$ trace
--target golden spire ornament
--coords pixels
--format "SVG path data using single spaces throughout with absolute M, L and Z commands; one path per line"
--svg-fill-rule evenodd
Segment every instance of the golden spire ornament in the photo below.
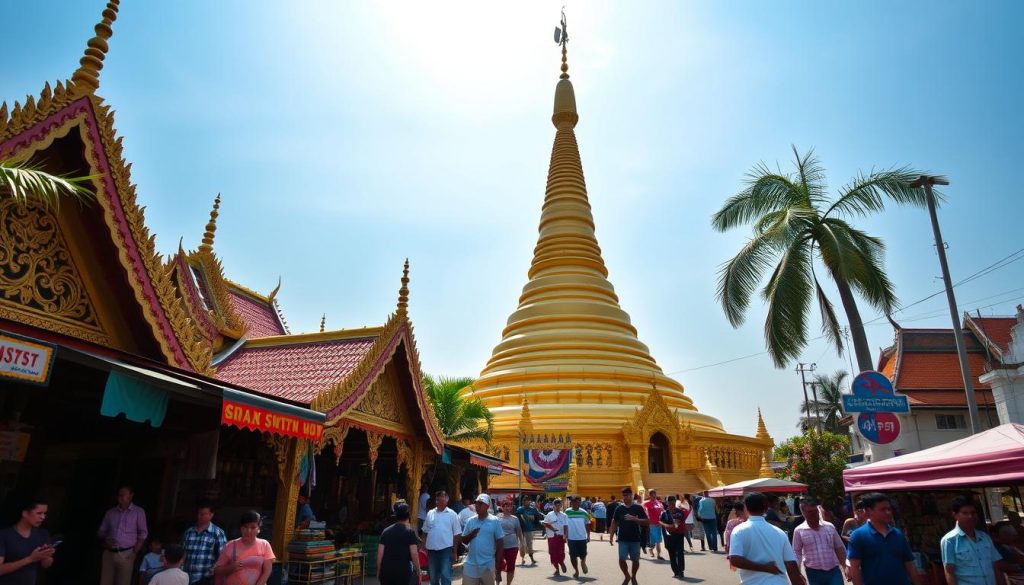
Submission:
M 403 275 L 401 281 L 401 287 L 399 291 L 397 310 L 398 315 L 406 315 L 408 309 L 409 291 L 408 287 L 409 281 L 409 261 L 407 257 L 404 264 Z
M 219 208 L 221 201 L 221 197 L 219 192 L 215 199 L 213 207 L 210 213 L 210 219 L 206 226 L 203 238 L 199 250 L 207 252 L 212 252 L 216 228 L 216 222 L 219 215 Z
M 325 332 L 326 320 L 326 316 L 325 312 L 322 316 L 320 324 L 320 331 L 321 333 Z
M 113 32 L 111 26 L 117 17 L 119 0 L 110 0 L 102 14 L 103 20 L 95 26 L 96 35 L 87 42 L 87 48 L 80 62 L 80 67 L 74 72 L 72 79 L 76 84 L 87 89 L 89 93 L 95 92 L 99 86 L 99 77 L 106 54 L 109 48 L 107 41 L 111 37 Z

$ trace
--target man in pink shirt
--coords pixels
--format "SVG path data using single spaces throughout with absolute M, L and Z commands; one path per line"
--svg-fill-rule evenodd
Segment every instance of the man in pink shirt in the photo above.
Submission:
M 798 562 L 803 563 L 807 577 L 808 585 L 843 585 L 846 577 L 846 553 L 844 544 L 838 532 L 832 524 L 821 521 L 817 501 L 813 498 L 803 498 L 799 505 L 805 521 L 794 529 L 793 538 L 793 549 Z
M 648 491 L 648 500 L 643 504 L 650 522 L 649 529 L 649 540 L 648 547 L 653 558 L 656 550 L 658 559 L 662 559 L 661 552 L 663 538 L 660 520 L 662 513 L 665 509 L 663 503 L 658 499 L 656 490 L 652 489 Z

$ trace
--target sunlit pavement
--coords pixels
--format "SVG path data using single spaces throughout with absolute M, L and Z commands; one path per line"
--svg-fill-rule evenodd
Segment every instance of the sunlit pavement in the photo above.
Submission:
M 580 574 L 579 580 L 572 577 L 572 567 L 567 555 L 565 564 L 569 570 L 568 575 L 554 576 L 546 549 L 546 543 L 540 538 L 535 540 L 537 564 L 517 565 L 512 585 L 568 585 L 579 584 L 621 585 L 623 578 L 618 566 L 617 545 L 610 547 L 606 536 L 604 540 L 592 540 L 588 546 L 588 574 Z M 685 579 L 681 581 L 673 578 L 667 555 L 662 551 L 663 561 L 643 554 L 637 578 L 639 585 L 670 585 L 674 583 L 703 583 L 709 585 L 735 585 L 739 583 L 738 574 L 729 570 L 724 553 L 701 552 L 698 544 L 696 552 L 692 553 L 687 549 Z M 461 583 L 461 571 L 456 569 L 452 585 Z M 376 579 L 368 577 L 366 585 L 377 585 Z

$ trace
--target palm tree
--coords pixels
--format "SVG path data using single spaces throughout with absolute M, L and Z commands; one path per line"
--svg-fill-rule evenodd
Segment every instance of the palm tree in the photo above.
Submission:
M 814 399 L 805 402 L 799 407 L 802 415 L 810 410 L 813 414 L 810 419 L 805 415 L 800 417 L 799 428 L 810 428 L 814 426 L 820 421 L 823 430 L 839 434 L 845 433 L 838 421 L 843 417 L 842 404 L 842 395 L 846 387 L 847 372 L 841 370 L 836 372 L 832 376 L 824 375 L 816 375 L 810 384 L 815 391 Z
M 39 201 L 46 208 L 57 208 L 62 198 L 67 197 L 83 202 L 90 200 L 95 195 L 87 186 L 94 177 L 75 177 L 51 174 L 41 170 L 29 162 L 13 162 L 0 160 L 0 198 L 10 197 L 23 204 L 31 200 Z
M 781 368 L 797 357 L 808 341 L 807 324 L 812 296 L 818 301 L 824 336 L 841 354 L 843 346 L 840 322 L 815 273 L 815 259 L 819 260 L 835 284 L 848 320 L 859 370 L 873 370 L 871 354 L 853 292 L 857 293 L 871 306 L 885 314 L 891 313 L 897 301 L 893 286 L 883 267 L 884 244 L 881 240 L 853 227 L 846 219 L 884 210 L 886 198 L 900 205 L 926 206 L 924 190 L 910 186 L 922 173 L 905 167 L 858 175 L 833 198 L 828 197 L 824 170 L 811 149 L 802 158 L 794 146 L 796 173 L 788 174 L 772 170 L 761 162 L 748 173 L 747 188 L 728 199 L 712 219 L 712 227 L 721 232 L 746 224 L 752 224 L 754 235 L 719 271 L 717 296 L 730 323 L 736 328 L 743 324 L 750 299 L 770 266 L 776 265 L 761 294 L 768 305 L 765 332 L 766 347 L 775 365 Z
M 447 442 L 455 442 L 473 439 L 482 439 L 489 443 L 493 435 L 493 415 L 480 399 L 462 396 L 462 390 L 473 385 L 476 381 L 472 378 L 460 377 L 440 377 L 436 378 L 425 374 L 424 381 L 428 401 L 438 421 L 441 431 Z

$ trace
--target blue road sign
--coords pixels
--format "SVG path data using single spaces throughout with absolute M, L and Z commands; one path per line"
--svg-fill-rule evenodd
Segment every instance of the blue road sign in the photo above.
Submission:
M 881 373 L 876 371 L 864 371 L 857 375 L 853 381 L 852 386 L 854 396 L 874 397 L 879 396 L 894 396 L 894 389 L 891 382 L 888 377 Z
M 848 395 L 844 394 L 842 397 L 842 407 L 844 412 L 851 413 L 860 413 L 864 412 L 875 413 L 881 412 L 900 413 L 910 413 L 909 401 L 906 396 L 893 395 L 885 397 L 880 396 L 876 397 L 867 397 L 855 395 Z

